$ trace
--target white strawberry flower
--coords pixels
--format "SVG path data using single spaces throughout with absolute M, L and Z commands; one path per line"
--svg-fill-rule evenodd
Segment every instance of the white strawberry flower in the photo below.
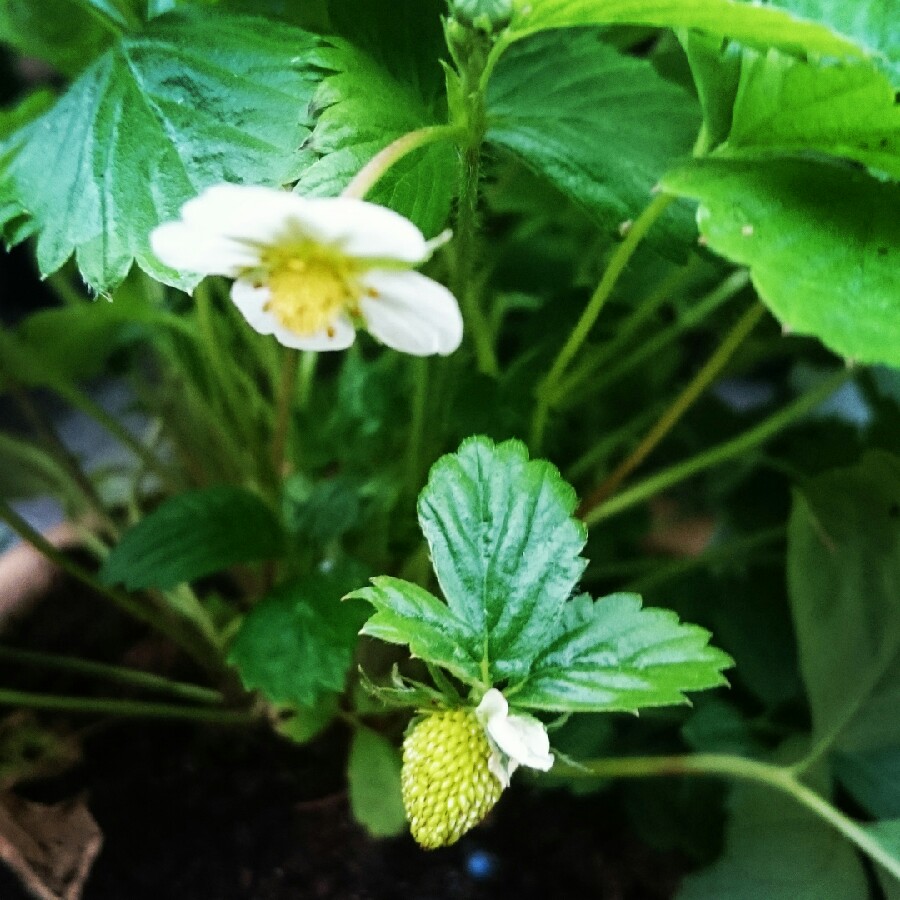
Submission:
M 235 278 L 230 296 L 250 325 L 262 334 L 271 334 L 286 347 L 314 351 L 347 349 L 353 342 L 357 325 L 364 327 L 377 339 L 396 350 L 419 356 L 451 353 L 461 344 L 463 323 L 456 299 L 445 287 L 411 269 L 429 258 L 435 247 L 411 221 L 384 207 L 348 197 L 312 199 L 265 187 L 218 184 L 183 205 L 180 220 L 160 225 L 149 236 L 153 251 L 164 264 L 177 270 Z
M 510 714 L 507 700 L 497 688 L 491 688 L 485 694 L 475 711 L 475 715 L 487 734 L 492 751 L 488 767 L 504 787 L 509 787 L 510 777 L 519 765 L 546 771 L 552 767 L 555 758 L 549 751 L 549 738 L 545 727 L 538 719 L 526 714 Z

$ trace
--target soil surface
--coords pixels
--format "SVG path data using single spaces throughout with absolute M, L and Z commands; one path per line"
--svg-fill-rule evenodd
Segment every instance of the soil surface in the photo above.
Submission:
M 161 723 L 73 719 L 69 721 L 84 737 L 84 759 L 76 768 L 52 779 L 19 786 L 18 794 L 47 804 L 83 795 L 104 834 L 104 845 L 87 882 L 83 900 L 302 900 L 307 897 L 340 900 L 483 900 L 487 898 L 589 900 L 661 900 L 672 897 L 686 863 L 681 858 L 652 851 L 627 830 L 622 813 L 607 794 L 575 797 L 563 791 L 540 791 L 521 781 L 506 792 L 489 819 L 453 847 L 425 853 L 408 837 L 374 841 L 352 820 L 344 787 L 348 731 L 337 724 L 311 745 L 298 747 L 265 732 Z M 129 622 L 113 620 L 67 584 L 64 605 L 44 602 L 17 631 L 14 641 L 43 649 L 104 659 L 111 645 L 131 647 L 124 659 L 153 655 L 153 648 Z M 0 899 L 27 900 L 20 887 L 0 863 Z M 32 690 L 73 690 L 73 686 L 43 675 L 20 686 Z M 0 676 L 5 684 L 13 674 L 4 666 Z

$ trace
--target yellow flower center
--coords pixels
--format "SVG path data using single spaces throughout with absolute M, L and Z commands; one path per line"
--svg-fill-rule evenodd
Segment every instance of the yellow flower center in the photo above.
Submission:
M 268 273 L 265 279 L 271 295 L 265 309 L 275 315 L 284 327 L 300 335 L 308 335 L 324 330 L 330 330 L 336 318 L 342 311 L 347 310 L 354 314 L 358 313 L 357 304 L 361 291 L 358 279 L 358 271 L 350 259 L 336 255 L 295 251 L 289 254 L 282 250 L 269 253 L 263 261 Z

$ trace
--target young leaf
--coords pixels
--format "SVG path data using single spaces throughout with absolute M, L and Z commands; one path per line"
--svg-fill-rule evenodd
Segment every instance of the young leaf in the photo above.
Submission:
M 321 52 L 322 65 L 330 71 L 315 96 L 314 106 L 321 111 L 308 146 L 320 156 L 301 176 L 295 190 L 305 195 L 330 196 L 338 195 L 354 175 L 382 148 L 409 131 L 446 122 L 446 104 L 438 58 L 445 49 L 440 27 L 441 5 L 421 0 L 370 0 L 362 7 L 354 0 L 334 0 L 330 14 L 340 34 L 349 36 L 349 41 L 334 39 Z M 445 227 L 456 182 L 456 152 L 450 143 L 428 145 L 395 164 L 367 195 L 367 199 L 390 207 L 414 221 L 430 237 Z
M 510 151 L 599 220 L 611 232 L 624 221 L 636 217 L 650 201 L 652 188 L 678 157 L 689 156 L 700 121 L 696 102 L 684 91 L 661 78 L 648 62 L 624 55 L 602 42 L 596 29 L 546 33 L 511 47 L 502 57 L 488 85 L 486 140 Z M 674 238 L 691 240 L 695 232 L 685 206 L 670 212 L 650 235 L 651 241 Z
M 124 36 L 88 68 L 49 111 L 10 137 L 0 148 L 0 191 L 10 199 L 0 209 L 0 227 L 27 213 L 38 233 L 37 258 L 42 275 L 53 273 L 74 252 L 85 280 L 97 291 L 109 291 L 122 280 L 134 260 L 158 280 L 188 288 L 195 281 L 163 267 L 149 249 L 149 232 L 163 221 L 175 218 L 182 204 L 209 185 L 222 181 L 280 185 L 296 179 L 305 161 L 299 149 L 309 133 L 306 111 L 318 80 L 314 56 L 319 39 L 288 26 L 206 10 L 201 13 L 168 15 L 153 20 L 142 33 Z
M 240 488 L 222 486 L 182 493 L 168 500 L 126 532 L 107 558 L 99 574 L 106 584 L 122 583 L 130 590 L 149 588 L 167 588 L 217 572 L 235 564 L 272 559 L 281 553 L 283 536 L 279 524 L 268 506 L 254 494 Z
M 900 305 L 897 301 L 897 271 L 900 258 L 900 185 L 885 183 L 846 166 L 813 161 L 791 159 L 770 161 L 699 160 L 669 173 L 662 181 L 668 190 L 700 201 L 698 220 L 702 234 L 712 248 L 735 263 L 748 265 L 758 294 L 781 321 L 799 333 L 812 334 L 837 353 L 862 361 L 900 365 Z
M 418 504 L 420 524 L 428 542 L 437 577 L 452 614 L 475 636 L 473 648 L 476 660 L 486 659 L 492 681 L 524 676 L 556 627 L 565 603 L 587 563 L 580 555 L 586 539 L 586 529 L 572 517 L 576 494 L 550 463 L 529 460 L 525 446 L 516 440 L 496 445 L 485 437 L 465 440 L 456 453 L 442 457 L 433 467 Z
M 838 774 L 853 773 L 843 783 L 860 801 L 881 815 L 900 816 L 900 800 L 893 780 L 900 764 L 900 721 L 895 713 L 900 690 L 900 502 L 900 458 L 881 452 L 871 452 L 859 465 L 819 476 L 796 497 L 789 527 L 788 564 L 789 593 L 796 627 L 801 667 L 812 711 L 814 736 L 823 748 L 839 752 Z
M 822 900 L 829 898 L 844 900 L 868 900 L 869 894 L 865 872 L 853 848 L 833 827 L 788 798 L 768 787 L 743 784 L 733 790 L 724 853 L 709 869 L 687 876 L 676 896 L 677 900 Z
M 635 711 L 644 707 L 686 702 L 684 692 L 714 687 L 726 683 L 720 671 L 733 663 L 726 654 L 708 645 L 709 633 L 700 627 L 680 623 L 672 611 L 657 609 L 642 609 L 640 596 L 632 594 L 614 594 L 595 601 L 584 594 L 569 603 L 557 635 L 533 662 L 529 676 L 519 685 L 513 684 L 507 693 L 517 707 L 556 711 Z
M 357 728 L 353 735 L 348 764 L 348 780 L 350 804 L 355 818 L 374 837 L 380 838 L 396 836 L 406 828 L 406 818 L 401 795 L 401 759 L 397 748 L 379 734 L 367 728 Z
M 539 30 L 584 25 L 630 24 L 670 28 L 691 28 L 754 45 L 780 47 L 798 52 L 839 57 L 859 57 L 871 55 L 872 51 L 851 36 L 846 36 L 827 26 L 781 9 L 733 0 L 538 0 L 514 0 L 515 13 L 510 28 L 513 40 Z
M 774 151 L 787 153 L 811 150 L 855 160 L 900 179 L 900 106 L 895 101 L 895 91 L 886 75 L 870 64 L 861 63 L 825 67 L 812 65 L 773 51 L 765 55 L 746 50 L 743 55 L 740 82 L 733 111 L 733 123 L 724 151 L 732 155 Z
M 281 586 L 260 601 L 245 617 L 231 647 L 228 661 L 237 668 L 242 682 L 246 688 L 259 691 L 271 702 L 311 708 L 327 693 L 343 691 L 351 664 L 359 628 L 365 616 L 365 608 L 359 603 L 342 603 L 341 598 L 347 589 L 359 585 L 359 576 L 348 578 L 346 572 L 333 574 L 316 574 Z
M 419 586 L 396 578 L 379 577 L 372 579 L 372 586 L 355 591 L 350 597 L 365 600 L 375 606 L 377 611 L 364 625 L 362 633 L 390 643 L 408 645 L 413 655 L 446 668 L 463 680 L 474 683 L 482 679 L 481 662 L 483 651 L 483 644 L 479 635 L 468 622 L 458 617 L 448 606 Z
M 900 819 L 891 819 L 876 822 L 865 827 L 884 849 L 900 864 Z M 878 875 L 884 891 L 886 900 L 898 900 L 900 896 L 900 881 L 892 874 L 879 866 Z
M 682 33 L 681 42 L 689 63 L 703 112 L 706 142 L 709 148 L 715 148 L 727 138 L 732 122 L 732 112 L 741 74 L 742 49 L 740 45 L 725 41 L 719 36 L 712 36 L 694 31 Z

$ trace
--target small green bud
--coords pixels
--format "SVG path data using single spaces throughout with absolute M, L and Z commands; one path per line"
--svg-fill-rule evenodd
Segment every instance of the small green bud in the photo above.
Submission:
M 496 33 L 508 26 L 512 18 L 513 8 L 512 0 L 450 0 L 450 13 L 459 22 L 466 26 L 488 33 Z
M 465 833 L 480 823 L 497 802 L 504 788 L 489 768 L 491 748 L 483 728 L 471 709 L 456 709 L 428 715 L 415 726 L 404 741 L 401 779 L 403 800 L 413 837 L 425 850 L 453 844 Z

